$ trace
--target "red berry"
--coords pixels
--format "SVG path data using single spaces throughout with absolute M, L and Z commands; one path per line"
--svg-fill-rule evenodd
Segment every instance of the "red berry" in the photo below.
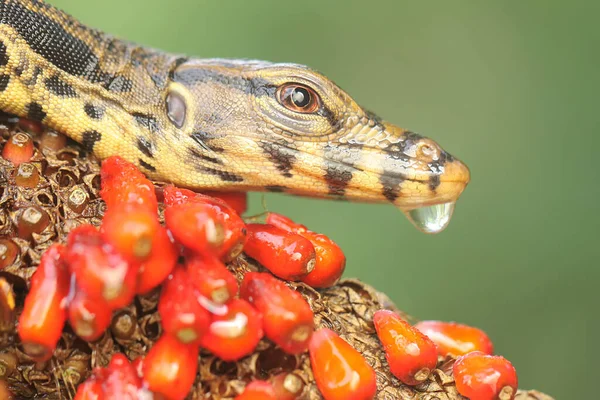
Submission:
M 252 307 L 248 302 L 240 299 L 233 299 L 227 305 L 227 313 L 224 315 L 213 315 L 211 324 L 208 331 L 202 338 L 202 347 L 204 347 L 223 360 L 228 361 L 232 361 L 237 360 L 253 352 L 261 338 L 263 337 L 262 318 L 259 312 Z
M 176 265 L 179 255 L 179 251 L 177 247 L 171 240 L 166 228 L 159 226 L 158 229 L 152 239 L 151 251 L 146 260 L 141 263 L 138 271 L 137 284 L 137 288 L 136 292 L 139 294 L 145 294 L 163 282 L 168 276 Z
M 305 385 L 303 381 L 299 376 L 294 373 L 288 373 L 284 372 L 275 376 L 272 380 L 273 389 L 274 389 L 277 400 L 295 400 L 299 398 L 303 391 Z
M 239 215 L 244 214 L 247 210 L 247 192 L 229 192 L 207 191 L 203 191 L 202 194 L 210 197 L 217 198 L 224 201 L 230 207 Z
M 192 257 L 188 259 L 186 266 L 190 280 L 202 296 L 203 296 L 215 304 L 221 305 L 235 297 L 238 291 L 238 284 L 235 277 L 220 260 L 213 256 L 207 256 L 205 257 Z
M 248 272 L 245 276 L 240 289 L 240 297 L 254 305 L 263 316 L 263 326 L 266 336 L 288 353 L 296 354 L 306 351 L 310 339 L 314 330 L 313 313 L 305 299 L 297 292 L 291 289 L 280 280 L 267 273 Z
M 129 361 L 125 355 L 117 353 L 112 358 L 107 368 L 107 375 L 103 384 L 104 394 L 107 399 L 138 400 L 140 392 L 142 389 L 142 382 L 134 367 Z
M 160 394 L 171 400 L 183 400 L 189 392 L 196 377 L 198 366 L 198 360 L 199 350 L 198 346 L 183 344 L 178 340 L 168 335 L 163 335 L 153 346 L 146 356 L 143 362 L 143 373 L 144 379 L 149 389 L 156 393 Z
M 104 300 L 90 297 L 85 290 L 76 287 L 74 296 L 69 303 L 68 310 L 69 318 L 69 322 L 76 335 L 85 340 L 91 342 L 100 338 L 111 323 L 112 311 Z
M 76 394 L 74 400 L 109 400 L 104 394 L 103 384 L 107 374 L 106 370 L 102 368 L 95 368 L 91 376 L 84 382 L 78 386 Z
M 167 227 L 171 232 L 176 240 L 186 247 L 200 254 L 214 254 L 218 252 L 224 241 L 225 236 L 223 221 L 218 215 L 215 209 L 208 204 L 188 202 L 188 203 L 181 204 L 168 207 L 165 211 L 165 222 Z
M 30 161 L 34 154 L 34 147 L 32 138 L 28 135 L 24 133 L 16 133 L 10 137 L 8 141 L 6 142 L 2 151 L 2 157 L 17 166 L 22 163 Z
M 64 262 L 65 246 L 54 244 L 46 250 L 36 271 L 32 277 L 30 290 L 26 297 L 23 310 L 19 320 L 18 331 L 24 351 L 36 361 L 44 361 L 50 359 L 61 335 L 67 317 L 66 306 L 66 299 L 68 295 L 70 279 L 68 270 Z
M 374 371 L 359 352 L 335 333 L 327 328 L 316 331 L 310 342 L 309 353 L 313 372 L 318 389 L 326 400 L 368 400 L 373 399 L 376 393 L 376 376 Z
M 269 382 L 256 380 L 252 382 L 247 385 L 242 394 L 237 396 L 234 400 L 280 400 L 275 394 L 274 390 L 272 386 Z
M 311 272 L 315 266 L 316 256 L 314 247 L 309 240 L 295 233 L 283 230 L 272 225 L 266 224 L 247 224 L 248 238 L 244 248 L 244 252 L 256 260 L 275 275 L 286 280 L 301 280 Z
M 339 281 L 345 269 L 346 261 L 345 255 L 339 246 L 326 235 L 316 233 L 309 230 L 303 225 L 296 223 L 289 218 L 273 212 L 267 214 L 266 222 L 282 229 L 296 233 L 306 238 L 313 244 L 316 254 L 316 262 L 313 270 L 307 275 L 300 280 L 314 288 L 324 288 L 333 286 Z
M 143 368 L 144 356 L 139 356 L 132 362 L 132 366 L 133 366 L 136 372 L 139 377 L 143 377 Z
M 325 235 L 310 231 L 300 234 L 311 241 L 315 249 L 316 255 L 316 261 L 314 269 L 301 280 L 313 288 L 326 288 L 335 285 L 341 277 L 345 269 L 346 261 L 345 255 L 338 245 Z
M 110 245 L 104 242 L 99 232 L 92 225 L 81 225 L 71 231 L 68 238 L 67 260 L 72 273 L 76 276 L 78 285 L 92 297 L 104 299 L 111 309 L 121 308 L 129 304 L 133 299 L 135 291 L 138 265 L 129 263 Z
M 135 165 L 117 156 L 113 156 L 103 160 L 101 168 L 101 184 L 102 188 L 100 193 L 102 198 L 106 203 L 108 209 L 115 207 L 130 207 L 137 210 L 141 207 L 156 213 L 158 208 L 154 185 L 139 171 Z
M 281 214 L 276 213 L 272 212 L 267 212 L 266 223 L 273 225 L 281 229 L 301 234 L 309 230 L 303 225 L 295 222 L 291 219 Z
M 115 206 L 105 213 L 100 230 L 104 241 L 111 244 L 123 257 L 130 261 L 143 261 L 148 258 L 152 250 L 152 242 L 160 226 L 157 215 L 154 211 L 149 211 L 143 208 L 137 209 L 132 209 L 120 208 Z
M 174 206 L 181 205 L 191 202 L 206 204 L 213 208 L 218 218 L 222 223 L 223 233 L 223 241 L 219 248 L 214 251 L 223 260 L 228 261 L 238 256 L 241 252 L 244 246 L 246 239 L 246 225 L 237 212 L 224 201 L 219 198 L 211 197 L 184 189 L 177 188 L 173 186 L 168 186 L 163 189 L 163 195 L 165 200 L 165 204 Z
M 516 394 L 518 385 L 518 380 L 516 372 L 511 363 L 503 357 L 487 355 L 478 351 L 476 351 L 462 356 L 457 359 L 453 367 L 453 372 L 457 389 L 460 394 L 472 400 L 513 400 Z
M 172 185 L 168 185 L 163 188 L 163 192 L 164 204 L 168 206 L 181 205 L 189 202 L 189 201 L 197 196 L 197 193 L 190 190 L 176 187 Z
M 437 352 L 435 344 L 426 336 L 403 319 L 397 314 L 388 310 L 380 310 L 374 313 L 373 320 L 379 339 L 383 345 L 391 372 L 401 381 L 408 385 L 416 385 L 426 380 L 437 363 Z
M 164 331 L 168 334 L 175 337 L 183 343 L 194 344 L 199 344 L 201 338 L 208 329 L 210 322 L 210 316 L 208 311 L 199 304 L 195 288 L 191 281 L 188 273 L 181 267 L 176 267 L 173 272 L 169 277 L 163 287 L 158 305 L 158 309 Z
M 431 321 L 421 321 L 414 326 L 429 337 L 437 346 L 439 354 L 443 356 L 449 355 L 460 356 L 475 351 L 480 351 L 487 354 L 493 354 L 493 345 L 489 337 L 481 330 L 477 328 L 453 322 Z

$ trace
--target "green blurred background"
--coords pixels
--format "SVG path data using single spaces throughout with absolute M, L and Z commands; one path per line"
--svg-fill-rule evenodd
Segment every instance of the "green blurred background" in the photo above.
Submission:
M 391 206 L 329 202 L 268 194 L 266 199 L 269 209 L 284 213 L 337 240 L 349 259 L 346 276 L 358 277 L 390 295 L 399 307 L 420 319 L 456 320 L 482 328 L 491 335 L 498 353 L 510 359 L 518 370 L 521 387 L 540 389 L 560 399 L 599 398 L 591 393 L 598 373 L 599 277 L 600 182 L 598 165 L 600 70 L 600 2 L 594 1 L 326 1 L 107 0 L 99 1 L 49 0 L 86 23 L 137 42 L 171 51 L 206 57 L 252 58 L 308 64 L 332 78 L 361 104 L 393 122 L 431 137 L 470 166 L 473 180 L 459 202 L 451 225 L 444 233 L 430 237 L 418 232 Z M 251 211 L 261 212 L 261 194 L 253 195 Z

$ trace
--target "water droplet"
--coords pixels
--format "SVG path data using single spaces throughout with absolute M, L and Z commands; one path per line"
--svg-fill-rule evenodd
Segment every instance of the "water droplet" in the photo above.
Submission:
M 422 232 L 427 233 L 438 233 L 445 229 L 449 223 L 451 219 L 455 206 L 454 202 L 435 205 L 417 208 L 405 211 L 403 210 L 404 213 L 413 225 Z

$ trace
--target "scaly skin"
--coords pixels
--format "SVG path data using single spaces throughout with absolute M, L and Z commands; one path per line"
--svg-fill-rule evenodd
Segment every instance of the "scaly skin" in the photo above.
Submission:
M 403 209 L 456 201 L 469 181 L 468 168 L 433 141 L 379 119 L 359 106 L 352 98 L 324 76 L 304 66 L 243 60 L 193 59 L 141 47 L 85 27 L 64 13 L 39 0 L 0 0 L 0 110 L 41 122 L 69 136 L 102 158 L 117 154 L 136 164 L 151 178 L 189 187 L 247 191 L 272 191 L 311 196 L 374 202 L 391 202 Z M 285 102 L 286 88 L 299 85 L 312 93 L 310 107 L 299 109 Z

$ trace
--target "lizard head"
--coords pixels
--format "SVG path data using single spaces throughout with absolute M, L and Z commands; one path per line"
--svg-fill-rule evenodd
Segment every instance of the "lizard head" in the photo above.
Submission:
M 192 60 L 181 64 L 173 71 L 167 99 L 167 110 L 172 121 L 176 120 L 188 139 L 185 154 L 177 154 L 173 162 L 186 164 L 195 171 L 181 177 L 183 184 L 196 187 L 207 185 L 233 190 L 270 190 L 294 194 L 373 202 L 390 202 L 405 211 L 426 206 L 455 202 L 469 182 L 469 170 L 463 163 L 445 151 L 432 140 L 384 121 L 361 107 L 346 93 L 326 77 L 304 66 L 292 64 L 274 64 L 256 61 Z

